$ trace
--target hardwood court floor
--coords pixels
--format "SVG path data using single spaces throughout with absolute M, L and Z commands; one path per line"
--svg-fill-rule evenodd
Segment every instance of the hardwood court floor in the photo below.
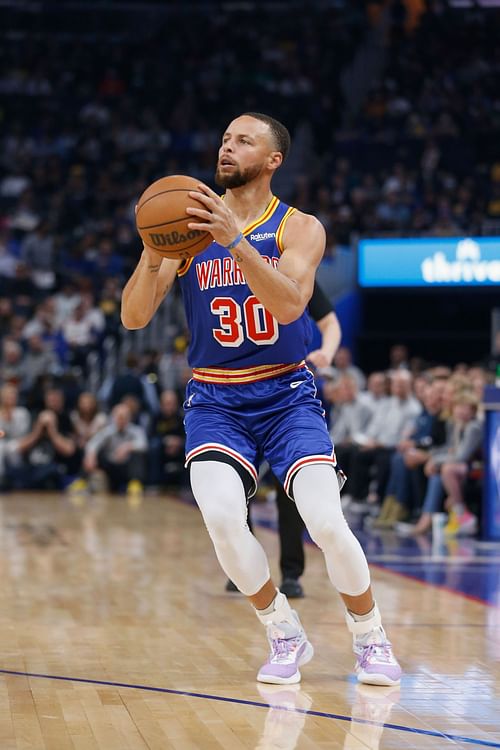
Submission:
M 339 598 L 329 587 L 320 551 L 308 546 L 307 570 L 303 582 L 308 596 L 295 604 L 317 650 L 314 660 L 303 669 L 302 687 L 257 685 L 254 677 L 266 651 L 263 631 L 243 597 L 224 593 L 224 580 L 197 509 L 172 497 L 147 497 L 135 508 L 123 498 L 93 497 L 76 504 L 63 495 L 4 495 L 0 500 L 0 750 L 169 750 L 213 749 L 308 750 L 316 747 L 355 750 L 500 747 L 500 609 L 375 567 L 374 583 L 386 626 L 406 673 L 399 688 L 359 687 L 352 675 L 353 660 Z M 267 549 L 276 572 L 277 540 L 274 532 L 259 528 L 257 534 Z

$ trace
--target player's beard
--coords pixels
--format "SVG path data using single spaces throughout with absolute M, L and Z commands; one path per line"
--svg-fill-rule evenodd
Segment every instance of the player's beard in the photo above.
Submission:
M 232 189 L 242 187 L 250 182 L 260 174 L 262 168 L 258 165 L 255 165 L 242 170 L 238 166 L 229 174 L 221 173 L 218 166 L 215 175 L 215 183 L 220 187 L 227 189 Z

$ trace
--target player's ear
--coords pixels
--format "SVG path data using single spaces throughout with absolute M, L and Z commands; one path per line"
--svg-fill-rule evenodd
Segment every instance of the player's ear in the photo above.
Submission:
M 275 151 L 270 153 L 268 158 L 269 166 L 274 170 L 278 169 L 281 165 L 283 161 L 283 157 L 282 153 L 278 151 Z

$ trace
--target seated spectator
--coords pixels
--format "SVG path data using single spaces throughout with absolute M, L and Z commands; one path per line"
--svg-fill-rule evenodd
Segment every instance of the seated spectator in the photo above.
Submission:
M 64 392 L 56 388 L 49 388 L 44 395 L 44 408 L 35 420 L 30 432 L 18 440 L 17 449 L 22 458 L 21 464 L 7 473 L 7 481 L 12 488 L 38 489 L 62 489 L 67 479 L 76 473 L 80 466 L 81 455 L 78 450 L 71 422 L 64 410 Z
M 143 408 L 138 397 L 132 394 L 127 394 L 122 399 L 120 403 L 127 405 L 130 411 L 131 418 L 131 422 L 142 427 L 147 434 L 149 430 L 151 422 L 151 414 L 147 410 Z M 159 409 L 159 400 L 156 396 L 156 400 L 158 403 L 158 409 L 155 410 L 155 414 Z
M 350 482 L 349 478 L 353 457 L 359 448 L 354 437 L 365 431 L 373 415 L 373 410 L 367 403 L 363 401 L 358 393 L 357 380 L 352 376 L 347 374 L 340 377 L 338 381 L 331 387 L 327 387 L 327 393 L 330 393 L 334 404 L 330 418 L 331 427 L 330 434 L 335 447 L 335 452 L 338 463 L 347 475 L 347 481 L 343 493 L 343 498 L 350 494 Z
M 449 521 L 445 528 L 445 533 L 451 536 L 458 535 L 474 535 L 478 529 L 478 518 L 469 509 L 466 502 L 465 489 L 466 480 L 471 468 L 471 464 L 474 458 L 478 457 L 481 447 L 483 430 L 481 421 L 478 417 L 479 400 L 476 393 L 465 393 L 455 407 L 454 416 L 458 424 L 462 425 L 462 436 L 460 448 L 456 453 L 454 460 L 449 457 L 441 469 L 441 478 L 446 495 L 445 507 L 449 514 Z
M 61 368 L 56 355 L 49 342 L 44 341 L 40 335 L 32 335 L 26 341 L 26 351 L 23 363 L 23 375 L 22 386 L 23 392 L 30 391 L 39 377 L 44 374 L 55 375 L 60 374 Z
M 383 409 L 377 409 L 364 432 L 357 434 L 354 439 L 359 446 L 349 466 L 350 476 L 350 486 L 354 501 L 360 504 L 367 499 L 374 503 L 384 497 L 389 477 L 391 459 L 397 445 L 410 434 L 422 407 L 412 394 L 412 376 L 407 370 L 397 370 L 391 374 L 391 395 Z M 370 472 L 374 468 L 376 472 L 376 491 L 368 498 L 370 480 Z
M 63 279 L 60 289 L 53 297 L 55 308 L 55 315 L 56 325 L 59 329 L 66 319 L 70 317 L 74 310 L 81 300 L 81 298 L 76 286 L 75 282 L 70 279 Z
M 390 381 L 387 375 L 383 372 L 373 372 L 368 376 L 366 390 L 359 393 L 359 397 L 362 402 L 367 404 L 373 412 L 380 406 L 385 404 L 389 394 Z
M 351 351 L 346 346 L 339 348 L 333 360 L 333 376 L 337 379 L 343 375 L 351 375 L 356 380 L 359 390 L 364 389 L 366 382 L 366 377 L 360 368 L 353 364 Z
M 445 440 L 445 421 L 441 417 L 443 402 L 442 396 L 444 388 L 444 381 L 435 381 L 427 385 L 423 397 L 423 410 L 417 418 L 414 428 L 408 437 L 399 442 L 396 452 L 392 455 L 390 474 L 385 497 L 379 515 L 373 523 L 374 528 L 391 528 L 398 522 L 405 521 L 413 507 L 420 508 L 425 494 L 426 481 L 423 472 L 423 466 L 429 458 L 431 449 L 443 444 Z
M 119 373 L 107 379 L 104 383 L 99 393 L 100 400 L 106 402 L 110 408 L 121 402 L 125 396 L 130 395 L 135 396 L 138 400 L 140 405 L 140 409 L 153 412 L 157 409 L 158 403 L 157 399 L 152 401 L 151 399 L 154 389 L 146 385 L 145 378 L 140 369 L 140 358 L 133 352 L 129 352 L 126 357 L 125 363 L 125 367 L 121 369 Z
M 172 351 L 163 354 L 158 365 L 160 385 L 163 390 L 174 390 L 179 393 L 183 391 L 192 373 L 187 357 L 187 347 L 188 343 L 185 336 L 179 335 L 174 338 Z
M 7 471 L 11 468 L 19 464 L 20 458 L 17 448 L 17 441 L 29 432 L 30 424 L 30 416 L 28 410 L 24 407 L 18 405 L 18 390 L 16 386 L 11 384 L 5 384 L 0 390 L 0 432 L 5 439 L 0 444 L 0 487 L 4 486 L 4 478 Z
M 78 396 L 77 406 L 75 410 L 71 412 L 70 417 L 73 427 L 76 441 L 79 448 L 84 451 L 89 440 L 98 432 L 106 426 L 108 422 L 108 418 L 105 413 L 99 410 L 96 397 L 91 392 L 83 392 Z
M 142 494 L 145 478 L 147 441 L 146 434 L 142 427 L 131 422 L 131 415 L 129 407 L 125 404 L 118 404 L 113 408 L 110 423 L 95 434 L 86 445 L 83 465 L 84 471 L 94 476 L 97 470 L 103 472 L 111 491 L 116 492 L 126 485 L 127 494 L 136 496 Z M 98 487 L 102 474 L 92 478 L 91 486 Z
M 22 382 L 25 370 L 23 360 L 23 349 L 19 342 L 10 338 L 5 338 L 2 347 L 2 355 L 0 361 L 0 380 L 18 385 Z
M 148 455 L 149 463 L 149 481 L 154 486 L 161 486 L 174 484 L 178 485 L 185 479 L 184 458 L 185 432 L 183 422 L 183 416 L 178 397 L 174 390 L 164 390 L 160 396 L 160 412 L 154 419 L 151 430 Z
M 398 524 L 395 529 L 404 536 L 415 536 L 429 531 L 432 527 L 432 515 L 440 510 L 445 490 L 442 478 L 447 478 L 447 489 L 450 493 L 452 509 L 455 502 L 459 511 L 461 510 L 462 525 L 452 517 L 448 529 L 450 533 L 474 533 L 477 529 L 477 520 L 466 509 L 460 487 L 465 476 L 463 465 L 468 467 L 480 448 L 482 440 L 482 424 L 476 415 L 478 403 L 477 399 L 470 389 L 458 391 L 455 396 L 446 430 L 446 441 L 442 446 L 431 449 L 431 454 L 424 466 L 424 471 L 428 481 L 427 488 L 420 516 L 416 524 Z M 461 502 L 465 509 L 458 506 Z
M 68 348 L 69 365 L 80 369 L 84 376 L 87 374 L 87 359 L 90 352 L 96 348 L 100 331 L 96 327 L 96 322 L 92 314 L 92 309 L 87 300 L 82 299 L 76 306 L 73 311 L 66 320 L 62 323 L 62 332 Z

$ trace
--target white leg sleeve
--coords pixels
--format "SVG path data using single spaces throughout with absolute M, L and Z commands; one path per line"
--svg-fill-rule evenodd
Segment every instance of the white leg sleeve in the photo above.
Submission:
M 370 575 L 366 558 L 360 544 L 348 526 L 342 511 L 337 480 L 333 467 L 319 464 L 302 467 L 293 480 L 293 492 L 298 511 L 302 517 L 311 537 L 323 551 L 330 580 L 340 593 L 352 596 L 357 596 L 365 592 L 370 584 Z
M 263 548 L 250 531 L 247 522 L 247 506 L 243 484 L 236 470 L 223 462 L 213 461 L 193 461 L 190 468 L 190 478 L 192 490 L 215 548 L 216 554 L 220 564 L 226 574 L 243 594 L 251 596 L 257 593 L 270 578 L 269 565 Z

